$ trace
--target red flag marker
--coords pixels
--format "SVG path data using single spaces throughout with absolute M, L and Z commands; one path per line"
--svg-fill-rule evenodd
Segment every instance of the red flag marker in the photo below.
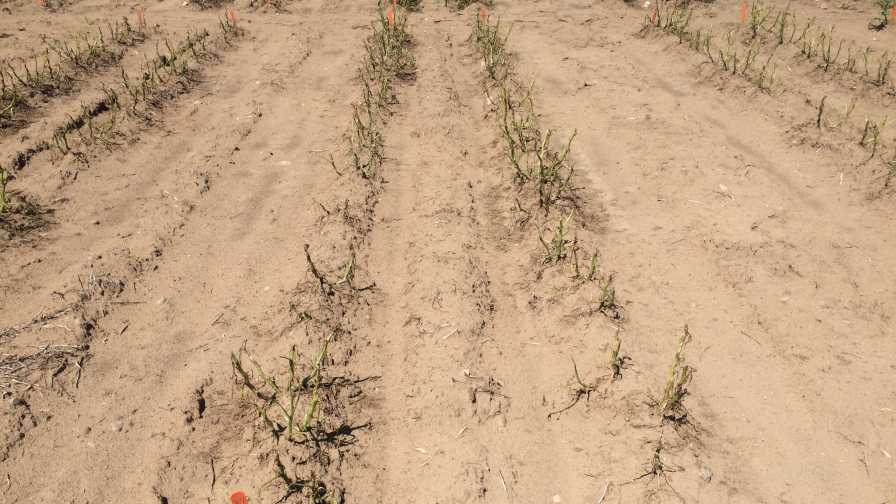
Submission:
M 230 500 L 231 504 L 249 504 L 249 499 L 243 491 L 236 491 L 230 496 Z

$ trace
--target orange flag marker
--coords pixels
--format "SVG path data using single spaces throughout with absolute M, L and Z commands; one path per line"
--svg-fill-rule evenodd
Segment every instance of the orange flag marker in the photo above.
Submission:
M 395 14 L 393 8 L 390 7 L 390 8 L 387 12 L 386 18 L 387 17 L 388 24 L 390 28 L 394 26 L 395 18 Z
M 237 21 L 237 18 L 236 13 L 234 8 L 230 7 L 229 6 L 226 10 L 226 16 L 227 20 L 231 25 L 235 26 Z
M 231 504 L 248 504 L 249 502 L 248 498 L 243 491 L 236 491 L 230 496 L 230 500 Z
M 744 1 L 740 6 L 740 16 L 742 24 L 747 22 L 749 9 L 748 5 L 746 1 Z

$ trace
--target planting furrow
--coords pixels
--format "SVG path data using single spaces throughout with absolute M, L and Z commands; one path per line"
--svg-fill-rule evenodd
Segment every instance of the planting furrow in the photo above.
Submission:
M 365 470 L 352 470 L 350 483 L 378 502 L 422 502 L 434 496 L 447 500 L 473 501 L 488 477 L 482 462 L 483 437 L 505 421 L 509 403 L 500 378 L 481 354 L 494 336 L 492 329 L 494 302 L 490 293 L 490 274 L 483 265 L 481 208 L 482 182 L 488 176 L 478 147 L 476 111 L 470 109 L 472 79 L 462 80 L 456 60 L 465 38 L 434 24 L 428 13 L 410 16 L 419 71 L 415 86 L 402 92 L 402 105 L 386 129 L 387 157 L 393 160 L 384 176 L 387 183 L 377 205 L 377 222 L 370 236 L 368 266 L 380 294 L 363 335 L 373 346 L 357 358 L 357 366 L 381 377 L 371 398 L 379 405 L 372 438 L 365 441 Z

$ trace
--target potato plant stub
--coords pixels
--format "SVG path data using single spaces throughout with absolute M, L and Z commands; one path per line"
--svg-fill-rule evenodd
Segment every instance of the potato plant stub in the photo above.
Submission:
M 8 180 L 8 175 L 6 171 L 0 166 L 0 215 L 6 210 L 7 204 L 7 196 L 6 191 Z

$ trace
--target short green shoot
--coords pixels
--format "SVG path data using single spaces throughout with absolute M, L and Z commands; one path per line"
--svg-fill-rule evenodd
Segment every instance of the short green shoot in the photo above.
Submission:
M 885 85 L 889 80 L 889 71 L 893 59 L 889 52 L 885 52 L 878 60 L 878 64 L 877 75 L 874 81 L 875 85 L 881 86 Z
M 877 31 L 881 30 L 889 25 L 891 12 L 893 8 L 896 4 L 896 0 L 876 0 L 876 4 L 879 10 L 879 15 L 869 22 L 868 28 Z
M 611 380 L 616 381 L 622 377 L 622 372 L 631 358 L 628 356 L 621 354 L 621 347 L 622 341 L 619 335 L 619 330 L 617 330 L 615 341 L 610 351 L 609 364 L 611 372 Z
M 476 17 L 475 37 L 488 77 L 495 82 L 503 82 L 510 73 L 510 56 L 506 49 L 507 41 L 510 35 L 511 28 L 503 34 L 499 20 L 493 26 L 487 18 Z
M 587 280 L 592 281 L 597 278 L 598 270 L 598 254 L 596 250 L 592 255 L 590 262 L 589 271 L 586 277 Z
M 870 158 L 872 158 L 876 155 L 880 142 L 882 131 L 886 127 L 888 118 L 885 118 L 879 122 L 872 121 L 871 119 L 866 119 L 862 137 L 859 143 L 860 146 L 865 147 L 870 143 L 872 148 Z
M 552 263 L 557 264 L 564 260 L 567 256 L 570 242 L 567 236 L 570 221 L 573 215 L 571 212 L 566 218 L 560 220 L 552 238 L 550 242 L 546 242 L 543 237 L 542 233 L 539 233 L 539 240 L 545 250 L 545 256 L 542 263 L 548 264 Z
M 355 251 L 353 245 L 350 245 L 350 258 L 346 266 L 343 274 L 337 284 L 344 284 L 350 287 L 353 287 L 354 273 L 355 275 L 356 257 Z
M 330 283 L 322 273 L 318 269 L 311 256 L 309 244 L 304 244 L 304 250 L 307 264 L 310 272 L 317 281 L 320 289 L 322 293 L 329 293 L 332 289 Z
M 7 195 L 8 174 L 4 168 L 0 165 L 0 215 L 2 215 L 6 210 L 8 202 Z
M 771 10 L 762 3 L 757 1 L 752 3 L 749 12 L 749 26 L 751 33 L 751 38 L 754 39 L 758 38 L 760 28 L 761 28 L 770 14 Z
M 289 440 L 296 440 L 296 433 L 309 433 L 320 403 L 319 391 L 329 344 L 333 336 L 332 332 L 324 341 L 321 349 L 312 363 L 309 371 L 303 375 L 300 370 L 300 360 L 298 351 L 294 344 L 287 356 L 282 357 L 288 362 L 284 380 L 279 382 L 275 375 L 266 373 L 258 362 L 243 348 L 237 353 L 231 353 L 231 361 L 238 383 L 249 395 L 259 417 L 275 438 L 284 436 Z M 252 365 L 251 369 L 247 369 L 244 359 Z M 300 408 L 304 403 L 304 413 Z M 251 374 L 252 369 L 255 375 Z
M 826 100 L 828 96 L 823 96 L 820 102 L 818 107 L 818 111 L 816 119 L 816 127 L 820 129 L 822 125 L 823 114 Z
M 618 320 L 623 318 L 622 312 L 622 308 L 617 302 L 613 275 L 611 274 L 603 278 L 598 279 L 598 286 L 600 290 L 598 302 L 598 311 L 611 318 Z
M 684 406 L 683 401 L 688 392 L 687 388 L 692 378 L 693 370 L 689 365 L 685 364 L 685 348 L 692 338 L 687 325 L 685 325 L 683 333 L 679 338 L 673 362 L 670 367 L 665 387 L 661 398 L 658 404 L 658 410 L 663 419 L 678 424 L 687 421 L 687 411 Z

